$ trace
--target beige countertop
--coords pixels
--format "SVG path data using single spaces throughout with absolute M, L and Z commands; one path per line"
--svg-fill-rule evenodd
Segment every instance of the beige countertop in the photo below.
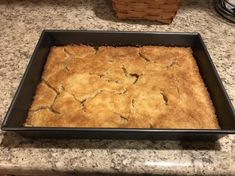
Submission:
M 214 10 L 212 1 L 194 0 L 184 0 L 182 6 L 172 24 L 168 25 L 160 25 L 154 22 L 137 21 L 118 21 L 115 17 L 108 0 L 91 0 L 87 1 L 75 0 L 42 0 L 38 1 L 30 0 L 1 0 L 0 3 L 0 82 L 0 123 L 1 123 L 22 76 L 38 39 L 43 29 L 81 29 L 127 31 L 174 31 L 197 32 L 201 33 L 218 72 L 223 81 L 225 87 L 234 105 L 235 91 L 235 25 L 221 18 Z M 147 173 L 180 175 L 185 174 L 192 175 L 196 173 L 200 175 L 235 175 L 235 136 L 230 135 L 223 138 L 214 143 L 208 142 L 192 143 L 188 142 L 172 141 L 98 140 L 38 140 L 26 139 L 12 133 L 5 133 L 0 130 L 0 173 L 21 174 L 40 173 L 49 174 L 58 173 L 63 174 L 68 173 L 72 175 L 76 173 L 88 173 L 92 172 L 107 173 Z

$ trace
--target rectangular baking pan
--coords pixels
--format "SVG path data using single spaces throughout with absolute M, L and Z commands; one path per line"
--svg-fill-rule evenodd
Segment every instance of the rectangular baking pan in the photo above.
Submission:
M 50 138 L 83 138 L 116 139 L 153 139 L 198 140 L 215 140 L 225 135 L 235 133 L 235 115 L 234 110 L 210 57 L 199 33 L 185 33 L 139 32 L 83 31 L 57 30 L 44 30 L 42 33 L 34 52 L 30 60 L 24 75 L 3 122 L 2 127 L 2 131 L 13 131 L 27 137 Z M 207 87 L 215 108 L 221 129 L 212 130 L 188 129 L 143 129 L 99 128 L 63 128 L 51 127 L 47 128 L 43 127 L 23 127 L 23 126 L 37 86 L 40 80 L 43 69 L 50 47 L 53 46 L 65 45 L 68 44 L 83 44 L 95 46 L 107 45 L 116 46 L 131 46 L 154 45 L 191 47 L 199 68 L 201 74 Z

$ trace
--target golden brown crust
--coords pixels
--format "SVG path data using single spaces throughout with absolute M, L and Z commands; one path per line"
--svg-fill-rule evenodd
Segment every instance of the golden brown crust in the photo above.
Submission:
M 69 46 L 52 47 L 46 63 L 42 77 L 42 81 L 38 86 L 36 93 L 25 124 L 27 126 L 68 127 L 101 127 L 124 128 L 178 128 L 201 129 L 215 129 L 219 127 L 213 106 L 208 93 L 198 70 L 197 65 L 190 48 L 152 46 L 134 47 L 113 47 L 107 46 L 99 47 L 96 51 L 93 47 L 81 45 L 67 45 Z
M 48 87 L 46 83 L 43 81 L 38 85 L 37 89 L 35 97 L 34 95 L 34 100 L 32 105 L 30 109 L 31 111 L 35 111 L 39 109 L 44 108 L 50 107 L 53 103 L 55 99 L 57 94 L 56 93 L 52 88 Z

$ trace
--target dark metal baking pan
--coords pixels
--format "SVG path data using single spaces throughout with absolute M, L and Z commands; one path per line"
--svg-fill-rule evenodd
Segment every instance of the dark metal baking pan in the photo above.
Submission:
M 192 140 L 196 139 L 203 140 L 215 140 L 227 134 L 235 133 L 235 115 L 234 110 L 214 66 L 200 35 L 197 33 L 179 33 L 145 32 L 118 32 L 96 31 L 85 31 L 53 30 L 47 30 L 43 31 L 23 77 L 13 100 L 10 106 L 2 125 L 2 130 L 7 131 L 13 131 L 27 137 L 52 138 L 98 138 L 102 139 L 106 138 L 115 139 L 181 139 Z M 120 46 L 153 45 L 176 46 L 191 47 L 199 68 L 201 74 L 207 87 L 215 108 L 221 129 L 212 130 L 188 129 L 139 129 L 101 128 L 55 128 L 51 127 L 47 128 L 43 127 L 24 127 L 23 124 L 24 123 L 35 92 L 36 87 L 40 81 L 41 76 L 48 53 L 51 46 L 71 44 L 83 44 L 97 46 L 103 45 Z

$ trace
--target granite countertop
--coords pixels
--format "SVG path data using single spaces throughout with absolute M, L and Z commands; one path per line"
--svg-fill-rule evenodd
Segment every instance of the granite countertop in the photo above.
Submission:
M 206 1 L 200 0 L 184 0 L 182 6 L 172 24 L 168 25 L 160 25 L 156 22 L 136 21 L 118 21 L 115 17 L 114 13 L 111 9 L 110 0 L 90 0 L 86 1 L 76 0 L 42 0 L 38 1 L 32 0 L 1 0 L 0 3 L 0 61 L 0 124 L 12 99 L 38 39 L 43 29 L 75 29 L 144 31 L 173 31 L 200 32 L 208 48 L 210 54 L 234 106 L 235 90 L 235 25 L 221 18 L 215 11 L 211 0 Z M 188 142 L 172 141 L 98 140 L 51 140 L 47 139 L 41 140 L 26 139 L 13 133 L 5 133 L 0 131 L 0 173 L 19 174 L 49 174 L 58 173 L 63 174 L 68 173 L 72 175 L 76 173 L 89 173 L 93 172 L 104 173 L 139 173 L 137 174 L 147 173 L 180 175 L 187 174 L 192 175 L 196 173 L 200 175 L 235 175 L 235 136 L 230 135 L 222 138 L 215 143 L 207 142 L 192 143 Z

